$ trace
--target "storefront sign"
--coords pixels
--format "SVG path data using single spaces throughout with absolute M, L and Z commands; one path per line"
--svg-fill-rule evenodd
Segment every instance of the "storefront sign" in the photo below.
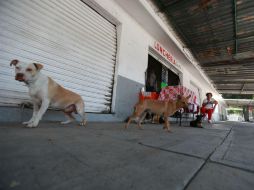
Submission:
M 169 61 L 169 62 L 178 66 L 175 59 L 174 58 L 167 50 L 163 48 L 161 44 L 157 42 L 155 42 L 154 47 L 157 52 Z

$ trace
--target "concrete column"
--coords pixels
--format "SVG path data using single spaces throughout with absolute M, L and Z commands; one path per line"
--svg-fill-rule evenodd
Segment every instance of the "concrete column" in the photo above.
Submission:
M 244 106 L 243 108 L 243 112 L 245 121 L 249 121 L 249 107 L 248 106 Z

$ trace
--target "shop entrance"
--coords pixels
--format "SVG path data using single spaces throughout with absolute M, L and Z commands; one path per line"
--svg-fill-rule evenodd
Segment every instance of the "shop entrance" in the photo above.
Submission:
M 148 65 L 146 73 L 146 91 L 149 92 L 160 92 L 163 87 L 168 86 L 175 86 L 180 84 L 180 79 L 178 75 L 176 73 L 169 69 L 151 55 L 148 55 Z

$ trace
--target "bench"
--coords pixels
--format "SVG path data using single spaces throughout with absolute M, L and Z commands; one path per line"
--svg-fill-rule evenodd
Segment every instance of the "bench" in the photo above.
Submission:
M 199 112 L 199 108 L 200 109 L 198 105 L 189 103 L 188 107 L 187 108 L 183 108 L 178 111 L 177 111 L 170 117 L 173 117 L 177 119 L 176 122 L 177 124 L 179 121 L 179 126 L 183 125 L 182 124 L 182 120 L 184 117 L 187 121 L 187 119 L 191 119 L 194 120 L 195 118 L 195 114 L 196 116 Z

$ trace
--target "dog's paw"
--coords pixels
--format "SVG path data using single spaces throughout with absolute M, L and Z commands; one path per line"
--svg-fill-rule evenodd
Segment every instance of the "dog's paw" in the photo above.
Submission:
M 80 122 L 80 126 L 85 126 L 86 124 L 86 120 L 82 120 L 84 121 Z
M 29 124 L 24 127 L 29 128 L 35 128 L 37 127 L 31 124 Z
M 34 128 L 38 126 L 38 123 L 32 122 L 30 123 L 25 127 L 31 128 Z
M 22 122 L 23 125 L 27 125 L 33 122 L 34 121 L 25 121 L 27 122 Z
M 143 130 L 144 130 L 143 126 L 139 125 L 138 128 L 138 129 Z
M 72 122 L 71 120 L 69 120 L 61 122 L 62 125 L 68 124 Z
M 164 125 L 163 130 L 167 132 L 172 133 L 171 129 L 167 127 L 165 127 Z

